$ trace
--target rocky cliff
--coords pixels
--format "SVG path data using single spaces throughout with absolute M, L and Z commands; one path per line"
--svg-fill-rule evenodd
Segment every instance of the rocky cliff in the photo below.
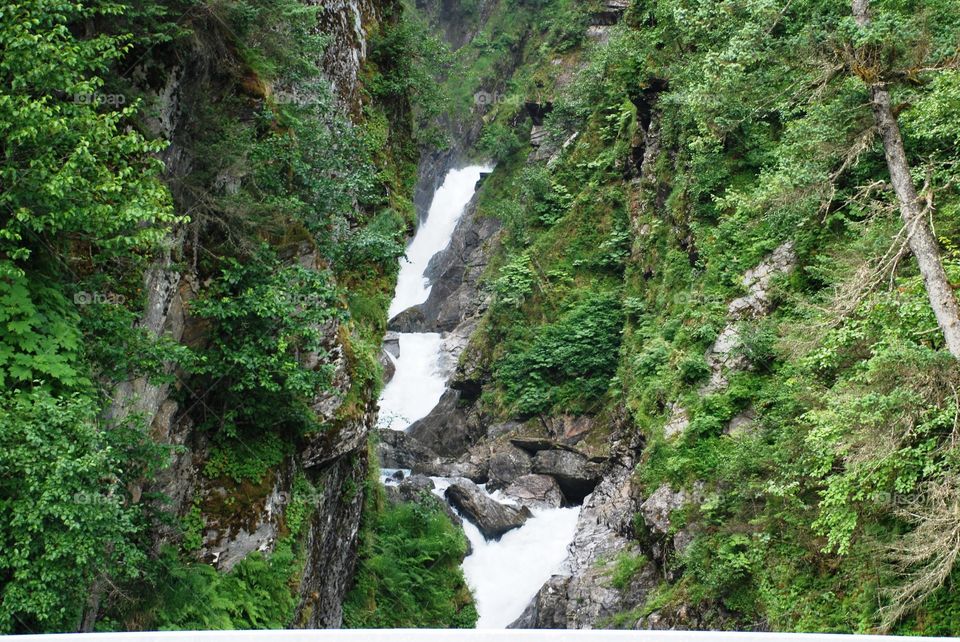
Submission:
M 200 524 L 193 556 L 225 574 L 254 552 L 269 556 L 281 539 L 291 537 L 291 506 L 303 501 L 296 480 L 303 477 L 317 492 L 309 497 L 308 522 L 298 537 L 303 570 L 294 578 L 299 596 L 291 625 L 310 628 L 337 627 L 342 624 L 342 604 L 354 570 L 363 496 L 361 490 L 368 476 L 366 439 L 375 419 L 374 387 L 359 374 L 350 330 L 336 319 L 315 328 L 321 338 L 319 351 L 302 356 L 302 368 L 330 370 L 332 384 L 309 403 L 315 422 L 326 427 L 320 433 L 296 437 L 279 464 L 270 465 L 258 483 L 210 473 L 211 443 L 210 418 L 227 410 L 209 408 L 210 384 L 171 363 L 165 367 L 169 378 L 162 383 L 146 376 L 122 382 L 115 388 L 109 413 L 117 419 L 133 414 L 145 418 L 157 443 L 173 447 L 172 460 L 141 488 L 144 495 L 163 498 L 155 501 L 158 514 L 152 532 L 154 552 L 184 543 L 180 522 L 192 520 Z M 175 230 L 168 243 L 168 253 L 144 274 L 145 306 L 138 325 L 152 334 L 199 350 L 218 340 L 208 322 L 191 313 L 191 302 L 204 295 L 211 276 L 198 256 L 216 245 L 218 232 L 202 214 L 205 199 L 216 193 L 234 193 L 245 175 L 235 167 L 226 167 L 202 179 L 210 193 L 202 196 L 197 188 L 198 166 L 209 166 L 208 150 L 198 137 L 198 114 L 207 112 L 220 101 L 231 102 L 240 91 L 242 109 L 251 112 L 267 104 L 304 104 L 318 97 L 311 85 L 286 84 L 271 86 L 237 57 L 230 33 L 215 22 L 196 21 L 190 46 L 176 46 L 176 64 L 164 64 L 164 50 L 144 64 L 143 77 L 152 79 L 144 89 L 153 109 L 147 123 L 154 135 L 170 141 L 162 155 L 166 168 L 165 178 L 181 211 L 197 211 L 193 221 Z M 328 117 L 347 113 L 359 127 L 363 103 L 361 74 L 369 49 L 369 35 L 397 17 L 398 6 L 390 0 L 348 0 L 322 4 L 316 29 L 326 43 L 318 63 L 335 96 Z M 314 270 L 327 271 L 330 262 L 310 243 L 281 241 L 277 246 L 287 264 Z M 357 395 L 349 409 L 343 405 L 351 393 Z

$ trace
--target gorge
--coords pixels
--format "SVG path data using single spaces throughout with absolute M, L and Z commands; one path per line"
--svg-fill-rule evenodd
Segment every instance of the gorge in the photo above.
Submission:
M 0 12 L 0 633 L 300 628 L 679 629 L 959 635 L 960 610 L 955 567 L 960 551 L 956 288 L 960 286 L 960 9 L 954 0 L 716 0 L 70 0 L 17 0 Z

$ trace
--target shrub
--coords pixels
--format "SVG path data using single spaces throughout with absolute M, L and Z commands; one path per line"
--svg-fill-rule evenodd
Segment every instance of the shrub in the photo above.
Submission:
M 599 400 L 606 391 L 617 367 L 623 320 L 622 309 L 618 297 L 608 292 L 593 295 L 571 308 L 555 323 L 541 327 L 531 341 L 524 346 L 517 345 L 501 360 L 496 369 L 496 378 L 507 399 L 521 415 L 531 415 L 562 406 L 569 411 L 584 411 Z
M 467 545 L 463 531 L 454 526 L 438 502 L 383 504 L 383 488 L 375 481 L 376 486 L 367 498 L 359 566 L 354 585 L 344 604 L 344 625 L 349 628 L 471 628 L 476 624 L 477 614 L 460 567 Z

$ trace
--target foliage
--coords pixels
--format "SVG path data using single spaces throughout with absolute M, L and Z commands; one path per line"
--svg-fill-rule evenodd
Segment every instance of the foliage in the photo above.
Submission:
M 112 426 L 104 425 L 92 400 L 80 394 L 53 397 L 41 385 L 32 390 L 7 391 L 0 398 L 0 507 L 4 516 L 0 529 L 0 576 L 4 577 L 0 610 L 0 629 L 4 632 L 74 631 L 93 581 L 105 573 L 122 580 L 138 577 L 146 557 L 137 540 L 145 527 L 140 508 L 131 498 L 130 489 L 159 464 L 162 452 L 135 423 Z
M 227 259 L 220 278 L 191 307 L 196 316 L 216 322 L 217 332 L 209 348 L 203 352 L 196 370 L 211 382 L 210 406 L 222 410 L 222 415 L 212 419 L 222 426 L 228 436 L 237 437 L 239 425 L 270 415 L 275 425 L 302 431 L 315 428 L 308 405 L 319 390 L 330 386 L 332 371 L 325 357 L 323 324 L 341 318 L 344 314 L 337 304 L 337 293 L 328 274 L 296 265 L 281 266 L 266 250 L 258 259 L 246 264 Z
M 163 146 L 146 140 L 138 132 L 123 125 L 136 111 L 136 105 L 119 106 L 123 101 L 105 93 L 102 73 L 130 47 L 123 38 L 102 34 L 89 38 L 78 38 L 70 29 L 71 23 L 120 14 L 123 7 L 111 2 L 78 3 L 59 0 L 31 0 L 5 5 L 0 12 L 0 48 L 5 52 L 0 64 L 0 137 L 4 142 L 4 159 L 0 175 L 4 187 L 0 196 L 0 208 L 5 212 L 0 230 L 0 274 L 17 273 L 17 265 L 45 246 L 61 252 L 68 240 L 85 241 L 101 252 L 115 252 L 159 242 L 174 219 L 167 190 L 159 182 L 160 163 L 151 155 Z
M 280 629 L 290 625 L 296 603 L 296 596 L 290 585 L 290 577 L 297 573 L 298 563 L 288 540 L 282 540 L 270 555 L 255 552 L 244 558 L 228 573 L 220 573 L 209 565 L 179 560 L 172 551 L 166 549 L 155 563 L 158 568 L 153 574 L 156 608 L 150 611 L 156 618 L 149 626 L 156 630 L 222 630 L 245 629 Z
M 344 605 L 344 623 L 349 628 L 472 628 L 476 622 L 477 614 L 459 566 L 466 551 L 467 542 L 462 530 L 454 526 L 437 501 L 392 504 L 386 501 L 379 481 L 371 479 L 365 501 L 364 523 L 361 538 L 360 564 L 353 587 Z
M 618 300 L 612 296 L 601 294 L 585 298 L 561 316 L 557 322 L 543 327 L 525 347 L 517 346 L 510 350 L 498 366 L 496 374 L 498 383 L 503 386 L 506 398 L 523 415 L 537 414 L 557 407 L 586 408 L 597 401 L 606 392 L 610 377 L 617 367 L 622 321 L 622 312 Z

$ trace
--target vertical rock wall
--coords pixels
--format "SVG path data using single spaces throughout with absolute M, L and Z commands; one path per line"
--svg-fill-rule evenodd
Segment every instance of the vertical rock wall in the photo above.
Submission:
M 313 406 L 319 418 L 332 428 L 305 442 L 257 487 L 204 478 L 202 471 L 208 452 L 207 437 L 191 423 L 190 408 L 203 402 L 202 395 L 192 391 L 189 376 L 169 366 L 174 383 L 155 383 L 144 377 L 117 384 L 107 415 L 116 418 L 134 414 L 144 417 L 156 442 L 176 447 L 167 467 L 142 489 L 168 498 L 156 506 L 174 518 L 184 518 L 196 504 L 202 507 L 204 523 L 199 559 L 226 573 L 252 551 L 271 552 L 285 530 L 285 514 L 296 474 L 305 474 L 322 493 L 302 541 L 307 562 L 300 578 L 299 601 L 292 625 L 311 628 L 336 627 L 342 625 L 342 603 L 353 574 L 367 462 L 367 435 L 375 420 L 375 398 L 367 399 L 367 410 L 354 419 L 337 419 L 337 411 L 352 383 L 339 323 L 332 323 L 322 329 L 335 366 L 334 391 L 318 396 Z M 181 188 L 183 178 L 189 176 L 200 151 L 191 139 L 191 115 L 197 105 L 235 90 L 236 72 L 228 63 L 232 52 L 216 34 L 207 34 L 199 24 L 191 48 L 167 69 L 161 82 L 151 81 L 153 106 L 144 122 L 154 135 L 171 142 L 161 155 L 166 165 L 166 177 L 179 212 L 190 210 L 191 195 Z M 340 102 L 336 108 L 354 116 L 361 114 L 361 69 L 368 52 L 368 37 L 380 20 L 397 14 L 398 6 L 393 0 L 322 0 L 318 29 L 330 39 L 320 65 Z M 189 242 L 194 231 L 189 225 L 175 231 L 169 241 L 169 253 L 143 274 L 146 303 L 139 324 L 156 336 L 164 335 L 192 347 L 204 346 L 211 330 L 189 314 L 189 301 L 201 291 L 195 256 L 190 256 Z M 164 544 L 176 544 L 180 536 L 174 519 L 156 522 L 152 533 L 155 552 Z M 317 255 L 303 247 L 291 259 L 307 267 L 320 265 Z M 234 179 L 224 175 L 223 183 Z

